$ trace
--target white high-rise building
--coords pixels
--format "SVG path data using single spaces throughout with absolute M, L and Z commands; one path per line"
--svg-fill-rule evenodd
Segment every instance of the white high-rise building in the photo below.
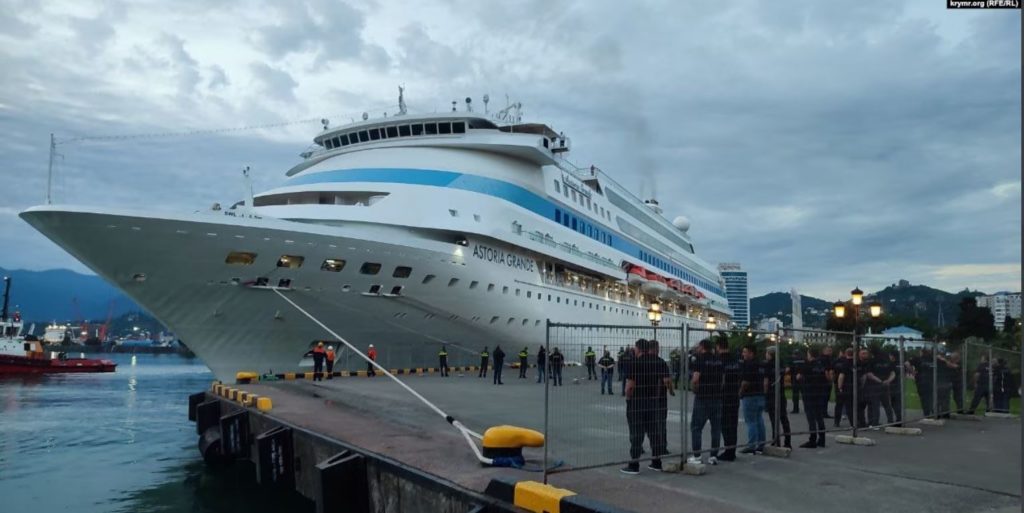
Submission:
M 797 330 L 803 329 L 802 318 L 802 304 L 800 295 L 795 288 L 790 291 L 792 306 L 792 328 L 794 328 L 794 340 L 798 342 L 802 341 L 802 332 Z
M 1021 293 L 1000 292 L 995 294 L 976 298 L 977 306 L 989 308 L 993 314 L 995 327 L 999 330 L 1003 330 L 1005 317 L 1009 316 L 1014 319 L 1021 319 Z
M 750 325 L 750 304 L 748 290 L 748 281 L 747 272 L 741 269 L 740 263 L 720 263 L 718 267 L 721 276 L 725 282 L 726 298 L 729 306 L 733 313 L 732 319 L 736 326 L 744 327 Z

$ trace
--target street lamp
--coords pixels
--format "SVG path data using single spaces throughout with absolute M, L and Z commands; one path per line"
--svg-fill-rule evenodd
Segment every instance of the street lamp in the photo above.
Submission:
M 713 313 L 709 313 L 707 319 L 705 326 L 707 330 L 714 330 L 716 327 L 716 320 Z
M 851 290 L 851 300 L 854 325 L 854 331 L 855 337 L 859 330 L 859 326 L 860 308 L 863 303 L 863 292 L 858 288 Z M 846 314 L 846 304 L 838 300 L 833 306 L 834 314 L 836 318 L 844 318 Z M 879 302 L 875 301 L 868 305 L 868 309 L 871 317 L 876 318 L 880 317 L 882 310 L 882 306 Z
M 660 303 L 654 300 L 650 305 L 648 311 L 648 318 L 651 323 L 653 327 L 653 337 L 651 338 L 657 339 L 657 327 L 661 321 L 662 315 Z

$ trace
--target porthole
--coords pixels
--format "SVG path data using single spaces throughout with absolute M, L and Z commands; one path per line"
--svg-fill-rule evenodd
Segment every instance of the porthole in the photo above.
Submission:
M 375 284 L 370 287 L 368 292 L 371 294 L 379 294 L 381 289 L 381 285 L 377 284 Z
M 364 262 L 360 269 L 360 273 L 368 275 L 374 275 L 378 274 L 381 268 L 381 263 Z
M 459 281 L 459 279 L 457 278 L 451 278 L 448 284 L 448 287 L 452 287 L 456 285 Z
M 479 281 L 474 281 L 471 281 L 469 288 L 472 289 L 478 288 L 477 287 L 479 283 L 477 282 Z
M 391 295 L 395 295 L 396 296 L 401 295 L 403 287 L 404 286 L 394 286 L 391 290 Z
M 487 290 L 488 292 L 492 292 L 494 290 L 495 286 L 493 283 L 488 285 Z
M 289 255 L 282 255 L 277 262 L 277 267 L 286 268 L 300 268 L 305 258 L 301 256 Z
M 325 271 L 334 272 L 340 272 L 344 267 L 347 261 L 340 259 L 327 259 L 322 263 L 321 270 Z
M 412 268 L 405 266 L 399 266 L 394 269 L 393 276 L 395 278 L 408 278 L 411 274 Z
M 502 293 L 504 294 L 508 294 L 509 292 L 509 287 L 507 286 L 503 286 Z
M 424 278 L 423 277 L 422 284 L 427 284 L 434 280 L 436 276 L 431 274 L 427 274 Z
M 225 263 L 231 265 L 252 265 L 255 261 L 257 254 L 249 252 L 230 252 L 225 259 Z

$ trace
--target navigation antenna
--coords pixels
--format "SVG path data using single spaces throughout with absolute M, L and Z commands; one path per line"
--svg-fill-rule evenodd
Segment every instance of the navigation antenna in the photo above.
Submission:
M 399 115 L 405 115 L 407 112 L 407 107 L 404 98 L 404 86 L 400 85 L 398 87 L 399 93 L 399 97 L 398 101 L 399 105 Z
M 47 185 L 45 203 L 48 204 L 52 204 L 52 187 L 53 165 L 55 153 L 55 146 L 56 146 L 54 134 L 52 132 L 50 136 L 49 161 L 48 168 Z

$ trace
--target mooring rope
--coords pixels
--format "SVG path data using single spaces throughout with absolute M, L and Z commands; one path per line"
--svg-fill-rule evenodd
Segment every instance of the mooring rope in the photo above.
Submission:
M 453 417 L 442 410 L 436 405 L 427 399 L 358 349 L 311 314 L 283 294 L 276 288 L 272 288 L 274 292 L 293 307 L 369 363 L 426 405 L 460 431 L 473 451 L 478 460 L 487 465 L 493 464 L 493 460 L 483 456 L 479 448 L 470 436 L 482 439 L 481 435 L 471 430 Z

